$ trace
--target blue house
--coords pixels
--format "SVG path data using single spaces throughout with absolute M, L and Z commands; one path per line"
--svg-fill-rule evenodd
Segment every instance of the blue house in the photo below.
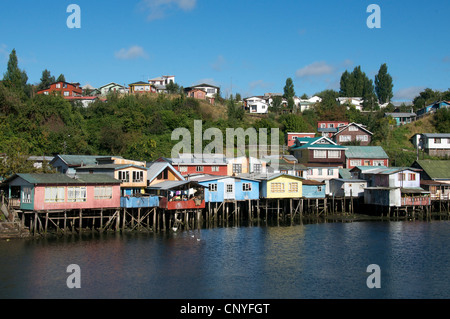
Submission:
M 304 179 L 302 183 L 302 194 L 303 198 L 317 199 L 318 198 L 325 198 L 326 196 L 326 186 L 325 182 L 322 182 L 314 180 L 308 180 Z
M 197 181 L 201 185 L 205 186 L 205 202 L 214 202 L 235 201 L 242 201 L 259 199 L 259 181 L 248 178 L 237 177 L 233 176 L 220 176 L 204 175 L 202 176 L 197 176 L 191 177 L 191 180 Z
M 450 101 L 439 101 L 441 102 L 436 102 L 421 109 L 417 111 L 417 116 L 421 116 L 426 114 L 433 113 L 440 109 L 445 108 L 449 108 L 450 106 Z
M 146 195 L 148 196 L 145 195 L 141 196 L 129 196 L 121 197 L 120 203 L 122 208 L 142 208 L 159 207 L 159 198 L 158 196 Z

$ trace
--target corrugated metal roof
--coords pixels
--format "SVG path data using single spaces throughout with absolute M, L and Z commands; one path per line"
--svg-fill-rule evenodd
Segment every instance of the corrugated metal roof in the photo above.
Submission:
M 17 174 L 17 176 L 22 178 L 28 182 L 32 184 L 100 184 L 98 183 L 104 184 L 119 183 L 121 182 L 115 179 L 110 176 L 102 174 L 88 174 L 80 176 L 77 176 L 77 178 L 72 178 L 64 174 Z
M 419 160 L 415 162 L 426 172 L 426 174 L 432 179 L 450 179 L 450 160 Z
M 346 150 L 345 154 L 347 158 L 373 158 L 384 159 L 389 158 L 385 151 L 384 150 L 381 146 L 347 146 L 347 150 Z
M 152 162 L 148 167 L 147 180 L 151 181 L 155 178 L 167 167 L 182 180 L 184 180 L 184 178 L 170 163 L 166 162 Z
M 110 158 L 111 156 L 88 155 L 87 155 L 56 155 L 53 160 L 57 159 L 58 157 L 62 159 L 67 165 L 93 165 L 97 164 L 97 158 Z M 114 157 L 121 158 L 120 156 L 116 156 Z

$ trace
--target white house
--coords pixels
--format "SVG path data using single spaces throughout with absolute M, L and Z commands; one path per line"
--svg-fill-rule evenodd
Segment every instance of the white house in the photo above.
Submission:
M 163 75 L 163 76 L 155 78 L 148 80 L 149 83 L 154 87 L 154 91 L 157 93 L 165 93 L 167 92 L 166 87 L 169 83 L 175 83 L 175 76 L 169 75 Z
M 250 113 L 263 114 L 269 113 L 268 112 L 269 104 L 265 98 L 261 96 L 251 96 L 253 97 L 245 98 L 244 100 Z
M 206 97 L 209 98 L 215 98 L 216 94 L 217 94 L 220 92 L 220 88 L 216 86 L 204 83 L 196 85 L 186 88 L 186 90 L 191 89 L 198 89 L 202 90 L 206 92 Z
M 355 106 L 356 109 L 362 111 L 363 102 L 364 102 L 363 98 L 361 97 L 340 97 L 336 100 L 339 101 L 340 105 L 347 104 L 349 104 Z
M 100 95 L 105 96 L 110 93 L 114 92 L 119 93 L 128 93 L 128 88 L 122 85 L 112 82 L 98 88 Z
M 450 133 L 424 133 L 420 134 L 415 134 L 411 139 L 411 141 L 415 147 L 424 150 L 428 154 L 432 156 L 450 156 Z

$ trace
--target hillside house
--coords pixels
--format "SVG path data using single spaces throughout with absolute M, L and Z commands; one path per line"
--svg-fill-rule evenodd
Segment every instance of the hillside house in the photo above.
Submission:
M 318 166 L 323 167 L 329 166 L 332 167 L 344 167 L 346 147 L 338 145 L 327 137 L 320 137 L 316 138 L 297 138 L 294 146 L 290 148 L 290 153 L 297 158 L 298 162 L 308 167 Z
M 152 86 L 150 83 L 142 81 L 138 81 L 140 82 L 137 82 L 129 84 L 129 92 L 133 94 L 134 93 L 148 93 L 152 92 Z
M 216 96 L 220 93 L 220 88 L 216 86 L 204 83 L 200 84 L 185 88 L 185 92 L 187 96 L 191 90 L 195 89 L 199 89 L 205 92 L 206 92 L 206 98 L 212 105 L 213 103 L 214 105 Z
M 3 182 L 8 186 L 9 198 L 13 200 L 15 208 L 25 211 L 52 211 L 57 210 L 90 209 L 115 208 L 120 207 L 120 181 L 106 175 L 87 175 L 76 178 L 72 178 L 64 174 L 16 174 Z
M 417 111 L 417 116 L 420 117 L 425 115 L 434 113 L 440 109 L 446 108 L 450 108 L 450 101 L 438 101 L 436 102 L 431 104 Z
M 111 158 L 111 156 L 86 155 L 70 155 L 58 154 L 48 163 L 56 169 L 58 173 L 66 174 L 70 176 L 74 176 L 76 172 L 76 168 L 81 166 L 90 165 L 94 165 L 98 164 L 98 160 L 102 158 Z M 114 158 L 119 158 L 118 156 Z
M 340 127 L 343 127 L 349 124 L 349 122 L 343 121 L 318 121 L 317 126 L 318 131 L 322 136 L 331 138 L 335 133 L 337 133 Z
M 253 96 L 244 99 L 244 106 L 246 110 L 253 114 L 267 114 L 269 109 L 269 104 L 267 100 L 264 96 Z
M 385 113 L 385 117 L 391 117 L 396 121 L 396 125 L 398 126 L 407 124 L 411 123 L 415 121 L 417 116 L 416 113 L 412 112 L 408 113 L 402 112 L 394 112 L 392 113 Z
M 129 89 L 125 86 L 112 82 L 102 86 L 97 89 L 98 94 L 102 96 L 106 96 L 111 93 L 116 93 L 125 94 L 129 92 Z
M 338 131 L 332 135 L 332 140 L 338 144 L 341 145 L 348 143 L 358 143 L 362 146 L 368 146 L 371 142 L 373 133 L 367 130 L 363 125 L 355 123 L 351 123 L 345 126 L 338 127 Z
M 422 150 L 426 153 L 432 156 L 445 157 L 450 157 L 450 133 L 422 133 L 420 134 L 416 134 L 410 139 L 414 146 Z
M 381 146 L 345 146 L 348 148 L 345 152 L 345 168 L 351 169 L 357 166 L 389 166 L 389 157 Z
M 340 97 L 336 99 L 340 104 L 341 105 L 347 105 L 354 106 L 357 110 L 361 111 L 363 110 L 363 106 L 364 100 L 362 97 Z
M 313 138 L 315 137 L 315 133 L 304 133 L 288 132 L 287 135 L 287 144 L 288 148 L 289 148 L 295 145 L 295 140 L 298 138 L 302 138 L 306 137 Z
M 83 96 L 83 91 L 81 87 L 80 88 L 80 83 L 72 83 L 60 81 L 61 82 L 56 82 L 51 84 L 50 87 L 42 90 L 37 91 L 37 94 L 42 94 L 47 95 L 58 94 L 64 98 L 68 97 Z

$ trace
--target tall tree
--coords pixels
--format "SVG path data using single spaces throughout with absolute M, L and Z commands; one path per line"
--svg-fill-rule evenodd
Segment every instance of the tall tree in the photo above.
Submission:
M 294 86 L 292 78 L 287 78 L 286 83 L 284 89 L 284 93 L 283 97 L 287 100 L 288 104 L 288 108 L 292 109 L 293 111 L 294 107 L 294 99 L 295 93 Z
M 367 75 L 362 71 L 360 66 L 356 66 L 350 74 L 347 70 L 342 74 L 340 82 L 340 90 L 339 95 L 342 97 L 362 97 L 364 100 L 364 106 L 367 107 L 372 105 L 376 97 L 374 91 L 373 81 L 367 77 Z
M 66 82 L 65 76 L 62 74 L 60 74 L 56 81 L 57 82 Z M 54 80 L 53 82 L 55 82 Z
M 388 69 L 386 63 L 385 63 L 381 65 L 378 73 L 375 77 L 375 91 L 378 98 L 378 101 L 382 104 L 390 102 L 390 101 L 393 96 L 393 83 L 391 75 L 388 73 Z
M 7 70 L 3 78 L 3 82 L 5 86 L 22 92 L 27 93 L 27 85 L 28 77 L 25 71 L 20 70 L 18 66 L 18 60 L 15 49 L 13 49 L 9 56 L 9 60 L 7 66 Z
M 48 88 L 50 85 L 51 84 L 55 82 L 55 77 L 51 75 L 51 73 L 49 70 L 45 69 L 42 73 L 42 75 L 40 81 L 41 81 L 38 86 L 38 90 L 42 90 Z

